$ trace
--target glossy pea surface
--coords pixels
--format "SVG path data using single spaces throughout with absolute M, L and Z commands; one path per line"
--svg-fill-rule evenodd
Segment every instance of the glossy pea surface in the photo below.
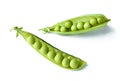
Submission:
M 46 32 L 47 33 L 48 32 L 62 34 L 76 34 L 83 33 L 98 29 L 106 26 L 107 24 L 110 20 L 111 19 L 109 19 L 102 14 L 89 14 L 85 15 L 73 18 L 59 22 L 54 25 L 50 27 L 47 27 L 40 30 L 42 30 Z
M 42 39 L 33 34 L 22 30 L 21 28 L 16 27 L 13 29 L 17 31 L 17 33 L 18 33 L 22 35 L 22 36 L 30 45 L 31 46 L 39 53 L 52 62 L 64 68 L 75 70 L 77 70 L 83 68 L 86 64 L 86 62 L 82 60 L 81 59 L 69 54 L 62 51 L 48 43 Z

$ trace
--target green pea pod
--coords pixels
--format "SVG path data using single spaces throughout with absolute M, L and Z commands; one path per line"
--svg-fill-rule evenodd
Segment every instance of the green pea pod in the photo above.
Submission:
M 14 27 L 14 30 L 18 31 L 17 32 L 17 37 L 19 33 L 20 34 L 21 34 L 24 39 L 38 52 L 49 60 L 58 65 L 64 68 L 70 69 L 74 70 L 81 69 L 86 65 L 86 62 L 82 60 L 81 59 L 67 53 L 62 51 L 51 45 L 42 39 L 38 37 L 33 34 L 22 30 L 22 28 Z
M 80 17 L 73 18 L 60 22 L 59 22 L 56 24 L 50 27 L 42 28 L 44 29 L 38 29 L 44 31 L 46 33 L 51 33 L 66 34 L 77 34 L 84 33 L 95 30 L 100 28 L 105 27 L 110 20 L 111 19 L 107 19 L 103 14 L 87 14 L 89 15 L 78 16 Z

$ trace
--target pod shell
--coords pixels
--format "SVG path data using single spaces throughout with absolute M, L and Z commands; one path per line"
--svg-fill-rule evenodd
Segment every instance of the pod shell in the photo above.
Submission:
M 48 43 L 42 39 L 33 34 L 29 32 L 24 31 L 20 28 L 16 27 L 14 29 L 18 32 L 16 33 L 20 33 L 25 40 L 38 52 L 46 58 L 52 62 L 64 68 L 75 70 L 82 69 L 86 64 L 86 62 L 77 57 L 74 56 L 62 51 Z
M 77 17 L 62 21 L 63 22 L 59 22 L 54 25 L 50 27 L 46 27 L 42 29 L 39 30 L 42 30 L 47 33 L 47 32 L 50 33 L 66 34 L 77 34 L 84 33 L 95 30 L 100 28 L 105 27 L 110 20 L 111 19 L 109 19 L 105 16 L 102 14 L 89 14 L 85 15 Z

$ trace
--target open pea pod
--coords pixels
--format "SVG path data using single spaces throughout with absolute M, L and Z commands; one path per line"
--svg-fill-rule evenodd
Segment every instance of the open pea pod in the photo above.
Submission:
M 29 32 L 23 31 L 22 28 L 14 27 L 13 29 L 17 31 L 17 35 L 16 35 L 17 37 L 20 33 L 22 36 L 30 45 L 31 46 L 39 53 L 52 62 L 64 68 L 75 70 L 82 69 L 86 64 L 86 62 L 77 57 L 74 56 L 62 51 L 48 43 L 42 39 L 33 34 Z
M 54 25 L 50 27 L 46 27 L 42 29 L 38 29 L 44 31 L 46 33 L 51 33 L 66 34 L 75 34 L 84 33 L 95 30 L 100 28 L 105 27 L 110 20 L 111 19 L 106 18 L 103 14 L 87 14 L 89 15 L 78 16 L 80 17 L 73 18 L 60 22 L 59 22 Z

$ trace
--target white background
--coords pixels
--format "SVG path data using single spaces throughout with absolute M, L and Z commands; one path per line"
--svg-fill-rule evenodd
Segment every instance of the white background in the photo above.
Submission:
M 55 81 L 120 81 L 120 23 L 119 0 L 0 0 L 0 81 Z M 16 33 L 15 31 L 11 32 L 9 30 L 15 26 L 19 26 L 19 27 L 23 26 L 23 30 L 25 30 L 35 34 L 53 45 L 58 48 L 62 50 L 80 58 L 86 61 L 88 65 L 83 69 L 78 71 L 75 71 L 64 69 L 58 66 L 47 60 L 42 56 L 39 54 L 25 42 L 23 38 L 20 36 L 17 38 L 15 37 Z M 44 34 L 38 31 L 39 28 L 50 26 L 60 21 L 82 15 L 89 14 L 97 14 L 95 13 L 100 13 L 105 15 L 106 16 L 111 19 L 111 20 L 105 28 L 91 32 L 83 34 L 76 35 L 70 36 L 63 36 L 55 34 Z

